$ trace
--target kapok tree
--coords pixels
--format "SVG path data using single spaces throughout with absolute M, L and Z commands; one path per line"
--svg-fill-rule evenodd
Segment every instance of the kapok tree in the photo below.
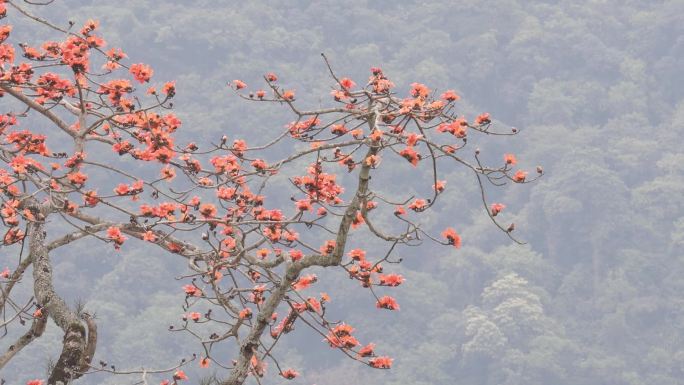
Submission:
M 311 267 L 340 268 L 375 298 L 377 309 L 399 310 L 398 302 L 388 294 L 405 279 L 392 271 L 393 251 L 428 240 L 458 248 L 462 237 L 451 227 L 431 233 L 419 225 L 418 218 L 442 199 L 448 199 L 448 185 L 439 172 L 443 165 L 464 167 L 474 174 L 486 215 L 512 240 L 513 225 L 496 222 L 504 204 L 487 202 L 484 186 L 529 182 L 526 171 L 514 170 L 516 157 L 506 153 L 497 166 L 483 165 L 478 151 L 465 149 L 470 135 L 515 135 L 517 130 L 496 133 L 486 112 L 470 122 L 456 112 L 459 96 L 451 89 L 437 94 L 422 84 L 412 83 L 407 95 L 400 95 L 380 68 L 372 68 L 370 78 L 363 85 L 336 75 L 325 57 L 331 84 L 330 108 L 302 109 L 294 91 L 280 87 L 277 74 L 265 74 L 262 89 L 250 87 L 241 80 L 229 81 L 230 88 L 245 100 L 285 107 L 294 120 L 270 140 L 251 145 L 244 140 L 218 136 L 214 143 L 180 143 L 176 136 L 182 121 L 170 111 L 176 91 L 174 82 L 154 83 L 152 67 L 130 61 L 120 48 L 107 48 L 95 21 L 67 29 L 35 16 L 14 1 L 0 2 L 0 17 L 13 12 L 55 32 L 57 40 L 27 44 L 13 44 L 12 25 L 0 25 L 0 89 L 4 110 L 0 116 L 0 194 L 3 256 L 18 256 L 16 265 L 0 273 L 0 301 L 6 326 L 26 329 L 18 340 L 8 342 L 0 360 L 0 369 L 43 333 L 50 319 L 63 331 L 62 349 L 45 383 L 62 385 L 95 372 L 124 373 L 163 373 L 165 385 L 187 379 L 183 365 L 213 366 L 225 373 L 221 384 L 243 384 L 250 374 L 258 381 L 270 361 L 278 374 L 290 380 L 298 375 L 296 369 L 279 366 L 276 344 L 298 324 L 312 328 L 323 336 L 324 344 L 365 365 L 388 370 L 393 358 L 375 350 L 373 342 L 356 340 L 352 325 L 326 318 L 329 294 L 314 295 L 307 289 L 318 281 Z M 50 252 L 73 245 L 86 238 L 98 239 L 102 248 L 159 248 L 185 261 L 190 270 L 184 281 L 185 302 L 179 304 L 179 323 L 171 330 L 187 332 L 197 339 L 197 355 L 165 370 L 122 370 L 111 367 L 97 353 L 97 329 L 117 326 L 102 324 L 85 309 L 72 308 L 54 289 Z M 397 181 L 395 196 L 382 195 L 373 182 L 373 176 L 404 161 L 431 177 L 426 196 L 406 196 L 402 191 L 421 188 L 408 179 Z M 271 206 L 273 176 L 288 175 L 291 203 Z M 349 240 L 353 231 L 387 244 L 385 255 L 372 256 Z M 12 290 L 19 282 L 32 282 L 34 298 L 22 303 L 12 298 Z M 283 159 L 271 159 L 267 153 L 274 148 L 291 149 Z M 216 354 L 218 344 L 234 346 L 232 357 Z M 221 332 L 203 335 L 201 324 L 208 324 Z M 24 123 L 29 115 L 40 129 Z M 396 226 L 377 226 L 379 220 Z M 28 384 L 43 384 L 43 380 L 31 380 Z

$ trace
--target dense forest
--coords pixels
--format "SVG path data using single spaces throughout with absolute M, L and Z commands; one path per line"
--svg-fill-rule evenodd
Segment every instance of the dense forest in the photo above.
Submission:
M 428 245 L 399 251 L 405 262 L 398 268 L 407 280 L 395 293 L 402 306 L 399 312 L 377 312 L 373 301 L 342 272 L 320 272 L 329 287 L 346 294 L 336 296 L 330 310 L 371 336 L 384 336 L 375 342 L 396 359 L 392 370 L 374 370 L 345 359 L 339 352 L 327 349 L 320 336 L 300 327 L 278 348 L 285 363 L 301 371 L 297 383 L 327 385 L 355 383 L 498 385 L 680 384 L 684 375 L 684 153 L 681 149 L 684 121 L 684 1 L 532 0 L 343 1 L 118 1 L 56 0 L 48 10 L 38 8 L 34 11 L 53 21 L 98 19 L 112 46 L 123 46 L 133 60 L 153 64 L 157 77 L 176 80 L 175 112 L 182 118 L 185 136 L 208 142 L 224 134 L 257 142 L 290 121 L 283 110 L 241 100 L 225 84 L 236 78 L 255 83 L 268 70 L 279 74 L 286 85 L 305 94 L 327 97 L 331 85 L 320 53 L 325 53 L 338 73 L 364 82 L 371 66 L 379 66 L 405 91 L 414 80 L 440 90 L 457 87 L 462 113 L 470 119 L 486 110 L 500 127 L 517 127 L 522 133 L 504 142 L 481 143 L 483 157 L 499 158 L 504 149 L 514 151 L 525 168 L 543 165 L 546 175 L 535 183 L 494 193 L 508 204 L 504 214 L 526 245 L 513 244 L 482 212 L 475 179 L 461 169 L 452 172 L 463 180 L 443 207 L 449 218 L 430 213 L 425 226 L 443 227 L 456 217 L 463 233 L 463 248 L 454 251 Z M 85 240 L 75 253 L 56 253 L 55 277 L 77 270 L 84 272 L 78 279 L 58 280 L 58 289 L 72 303 L 79 302 L 117 328 L 102 329 L 97 358 L 121 368 L 139 368 L 142 363 L 164 368 L 197 351 L 191 340 L 167 329 L 178 321 L 184 294 L 174 277 L 185 274 L 187 266 L 168 256 L 129 248 L 93 253 Z M 44 374 L 59 347 L 49 343 L 62 337 L 53 326 L 0 374 L 11 385 Z M 94 375 L 78 380 L 80 384 L 120 384 L 140 381 L 140 375 L 110 377 Z M 17 18 L 16 33 L 39 39 L 50 32 Z M 385 177 L 387 189 L 397 185 L 410 169 L 399 167 Z M 192 365 L 185 371 L 194 379 L 212 377 L 212 370 Z M 268 376 L 264 383 L 287 382 L 280 377 Z M 316 107 L 320 101 L 313 96 L 305 101 Z M 14 258 L 0 250 L 3 259 Z

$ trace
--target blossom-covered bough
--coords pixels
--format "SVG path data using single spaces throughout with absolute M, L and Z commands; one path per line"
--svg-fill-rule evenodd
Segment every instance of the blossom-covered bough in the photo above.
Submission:
M 469 135 L 515 135 L 516 131 L 494 132 L 488 113 L 469 121 L 456 113 L 456 92 L 434 93 L 423 84 L 413 83 L 407 96 L 401 98 L 381 68 L 372 68 L 368 82 L 362 85 L 336 75 L 326 57 L 332 88 L 329 108 L 302 110 L 294 91 L 280 87 L 277 74 L 266 73 L 262 89 L 253 89 L 238 79 L 228 84 L 244 100 L 285 106 L 295 119 L 268 142 L 250 146 L 246 141 L 223 136 L 210 144 L 180 143 L 181 120 L 170 111 L 176 91 L 174 82 L 155 84 L 151 66 L 131 63 L 122 49 L 107 47 L 96 21 L 89 21 L 81 28 L 60 26 L 33 15 L 22 2 L 0 0 L 0 14 L 26 17 L 55 32 L 55 41 L 13 44 L 11 25 L 0 24 L 0 94 L 3 100 L 0 118 L 0 216 L 3 224 L 2 255 L 18 255 L 16 266 L 0 273 L 0 305 L 5 316 L 3 326 L 25 329 L 19 340 L 6 342 L 0 361 L 0 370 L 12 359 L 21 359 L 21 350 L 42 334 L 50 318 L 64 332 L 63 347 L 45 383 L 66 384 L 89 373 L 106 372 L 114 374 L 167 375 L 166 384 L 187 379 L 183 366 L 193 363 L 223 370 L 222 384 L 243 384 L 250 374 L 259 383 L 269 361 L 280 375 L 291 380 L 299 374 L 293 369 L 280 367 L 275 346 L 298 323 L 319 332 L 327 345 L 358 361 L 375 368 L 391 368 L 392 358 L 375 351 L 375 344 L 356 340 L 353 326 L 326 316 L 329 294 L 310 294 L 318 278 L 310 270 L 315 267 L 336 267 L 370 291 L 380 309 L 399 310 L 398 301 L 385 293 L 405 280 L 390 270 L 399 247 L 420 245 L 426 239 L 458 248 L 461 244 L 460 236 L 451 226 L 434 235 L 419 225 L 420 215 L 449 193 L 439 171 L 443 164 L 464 166 L 475 175 L 487 216 L 513 240 L 513 226 L 496 221 L 505 205 L 486 201 L 485 184 L 530 183 L 526 172 L 514 171 L 515 157 L 506 153 L 500 165 L 485 166 L 476 151 L 465 150 Z M 50 252 L 76 243 L 83 238 L 97 238 L 104 247 L 122 248 L 135 241 L 137 247 L 156 247 L 185 259 L 190 273 L 183 278 L 186 297 L 179 323 L 169 330 L 188 333 L 197 339 L 197 355 L 168 368 L 116 369 L 97 356 L 97 316 L 72 307 L 55 291 Z M 403 194 L 383 195 L 372 177 L 404 161 L 430 175 L 430 193 L 420 197 Z M 352 231 L 385 243 L 387 252 L 374 258 L 352 243 Z M 285 175 L 290 184 L 291 204 L 270 205 L 276 193 L 282 196 L 282 181 L 273 189 L 274 177 Z M 17 302 L 11 295 L 16 284 L 32 284 L 35 299 Z M 234 356 L 216 354 L 218 343 L 233 346 Z M 266 159 L 277 148 L 290 150 L 283 159 Z M 27 116 L 42 127 L 33 130 Z M 206 334 L 208 324 L 217 332 Z M 414 184 L 409 178 L 396 183 Z M 152 81 L 152 87 L 136 88 Z M 24 276 L 29 267 L 33 277 Z

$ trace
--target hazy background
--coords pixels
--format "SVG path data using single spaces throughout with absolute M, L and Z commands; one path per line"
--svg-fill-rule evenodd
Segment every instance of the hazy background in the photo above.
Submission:
M 681 385 L 684 377 L 684 154 L 681 150 L 684 118 L 684 1 L 635 0 L 555 1 L 496 0 L 386 1 L 112 1 L 58 0 L 41 14 L 54 22 L 99 20 L 110 46 L 122 47 L 132 61 L 152 64 L 156 81 L 177 80 L 176 112 L 184 122 L 181 134 L 198 142 L 215 140 L 224 134 L 258 143 L 291 120 L 283 109 L 245 103 L 226 89 L 225 83 L 238 77 L 253 85 L 265 72 L 274 71 L 313 107 L 328 97 L 330 82 L 319 53 L 326 52 L 338 72 L 364 84 L 370 66 L 381 66 L 402 92 L 415 80 L 441 90 L 454 87 L 462 96 L 461 109 L 468 118 L 487 110 L 501 127 L 515 126 L 523 131 L 519 137 L 483 145 L 483 155 L 499 160 L 502 152 L 514 152 L 527 169 L 541 163 L 548 174 L 537 183 L 504 190 L 495 197 L 507 204 L 506 220 L 514 221 L 527 246 L 515 246 L 488 221 L 479 204 L 473 178 L 455 168 L 451 177 L 464 176 L 462 185 L 452 184 L 444 208 L 446 219 L 432 213 L 434 226 L 455 225 L 463 233 L 464 247 L 458 251 L 429 245 L 400 252 L 406 262 L 398 269 L 408 281 L 393 292 L 402 308 L 397 312 L 378 311 L 368 294 L 338 271 L 324 275 L 333 300 L 330 310 L 359 329 L 359 340 L 377 342 L 379 351 L 394 356 L 396 368 L 389 371 L 371 370 L 328 348 L 318 336 L 300 327 L 277 349 L 282 361 L 303 373 L 296 383 L 326 385 L 348 384 L 577 385 Z M 124 369 L 144 365 L 167 367 L 180 357 L 199 350 L 183 336 L 166 332 L 168 325 L 178 321 L 183 294 L 174 278 L 186 271 L 182 260 L 130 245 L 117 253 L 101 245 L 96 253 L 83 241 L 76 249 L 55 253 L 56 279 L 78 272 L 77 279 L 61 280 L 56 287 L 71 303 L 80 299 L 99 316 L 101 337 L 96 356 Z M 62 334 L 52 323 L 45 335 L 22 352 L 0 375 L 13 385 L 44 374 L 50 357 L 57 358 Z M 78 384 L 133 384 L 141 377 L 89 377 Z M 34 23 L 27 30 L 18 25 L 16 36 L 58 38 Z M 212 371 L 201 371 L 192 363 L 190 383 Z M 285 383 L 270 370 L 265 383 Z M 401 168 L 389 180 L 403 183 Z M 13 14 L 8 23 L 18 23 L 19 17 Z M 162 377 L 147 377 L 152 385 Z

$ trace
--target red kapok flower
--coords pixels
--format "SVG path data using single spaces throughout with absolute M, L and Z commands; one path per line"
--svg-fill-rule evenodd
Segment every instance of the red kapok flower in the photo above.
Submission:
M 153 231 L 149 230 L 143 234 L 142 239 L 145 241 L 152 242 L 156 241 L 156 236 Z
M 521 171 L 523 170 L 519 170 L 514 174 L 513 178 L 514 182 L 519 183 L 523 183 L 525 180 L 528 173 L 529 172 Z
M 199 366 L 202 368 L 208 368 L 210 365 L 210 359 L 206 357 L 202 358 L 201 358 L 199 362 Z
M 404 279 L 402 275 L 396 274 L 390 274 L 384 275 L 382 274 L 378 276 L 378 277 L 380 284 L 380 285 L 389 286 L 397 286 L 404 282 Z
M 310 200 L 306 199 L 301 199 L 303 200 L 299 200 L 296 202 L 296 206 L 299 211 L 311 211 L 313 208 L 311 204 Z
M 423 199 L 415 199 L 408 207 L 411 209 L 417 212 L 423 211 L 427 206 L 427 202 Z
M 364 250 L 360 249 L 352 249 L 348 254 L 353 260 L 360 261 L 365 260 L 366 253 Z
M 175 82 L 166 82 L 162 88 L 162 92 L 167 95 L 167 97 L 171 98 L 175 96 L 176 91 Z
M 376 357 L 369 360 L 369 364 L 374 368 L 387 369 L 391 368 L 392 363 L 394 359 L 384 356 L 380 356 L 382 357 Z
M 122 233 L 120 228 L 115 226 L 112 226 L 107 229 L 107 234 L 108 238 L 114 242 L 114 246 L 117 251 L 124 242 L 125 242 L 126 238 Z
M 200 296 L 202 293 L 200 289 L 193 285 L 187 284 L 189 285 L 184 285 L 183 288 L 187 296 Z
M 504 158 L 505 163 L 511 165 L 511 166 L 516 164 L 517 162 L 516 157 L 512 154 L 506 154 L 505 153 Z
M 71 184 L 82 186 L 85 183 L 88 178 L 89 177 L 85 174 L 79 171 L 73 173 L 67 174 L 67 178 Z
M 453 228 L 448 228 L 442 232 L 442 236 L 447 239 L 447 242 L 457 248 L 461 248 L 461 238 L 456 232 Z
M 251 317 L 252 313 L 252 312 L 250 308 L 243 308 L 239 313 L 239 318 L 242 319 L 247 319 Z
M 296 371 L 292 369 L 287 369 L 281 373 L 281 376 L 289 380 L 292 379 L 293 379 L 299 375 L 300 374 Z
M 295 282 L 292 285 L 293 288 L 298 291 L 307 288 L 313 283 L 317 282 L 317 277 L 315 274 L 312 274 L 301 277 Z
M 154 72 L 151 67 L 142 63 L 138 63 L 136 64 L 132 64 L 129 71 L 139 83 L 149 82 Z
M 399 154 L 412 164 L 415 167 L 420 159 L 420 155 L 410 146 L 404 148 Z
M 292 261 L 295 262 L 303 258 L 304 255 L 302 251 L 301 250 L 293 249 L 288 252 L 288 253 Z
M 173 375 L 174 380 L 187 380 L 188 378 L 186 374 L 185 374 L 183 370 L 177 370 Z
M 345 78 L 347 77 L 340 79 L 340 84 L 343 89 L 348 90 L 354 87 L 356 84 L 354 81 L 349 78 Z
M 491 123 L 490 113 L 483 113 L 479 115 L 478 115 L 475 120 L 475 124 L 478 125 L 488 124 Z
M 459 95 L 456 94 L 454 90 L 446 90 L 440 97 L 443 99 L 451 102 L 452 101 L 456 101 L 460 99 Z
M 380 298 L 379 298 L 376 304 L 377 309 L 378 308 L 384 308 L 390 310 L 399 310 L 400 308 L 398 304 L 394 298 L 389 296 L 384 296 Z
M 498 215 L 505 207 L 506 206 L 500 203 L 493 203 L 490 208 L 491 215 L 494 216 Z
M 202 204 L 199 211 L 204 218 L 212 218 L 216 216 L 217 212 L 217 211 L 216 207 L 212 204 L 206 203 L 208 204 Z
M 371 343 L 370 343 L 359 350 L 358 355 L 361 357 L 366 357 L 371 356 L 374 354 L 374 350 L 375 344 Z
M 293 90 L 288 90 L 282 93 L 282 98 L 286 100 L 293 101 L 295 98 L 295 94 Z

